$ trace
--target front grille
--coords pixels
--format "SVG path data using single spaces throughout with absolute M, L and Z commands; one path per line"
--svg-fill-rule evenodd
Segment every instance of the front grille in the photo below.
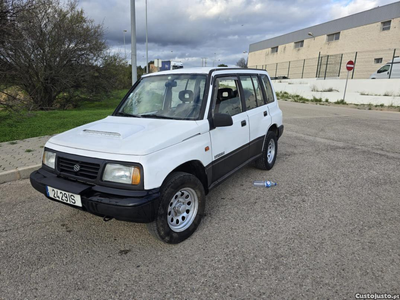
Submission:
M 91 179 L 93 180 L 97 178 L 100 168 L 100 164 L 85 162 L 85 161 L 69 159 L 64 157 L 59 156 L 58 159 L 58 171 L 64 174 L 68 174 L 79 177 L 84 178 Z M 75 166 L 79 166 L 79 170 L 77 171 L 76 172 L 77 167 Z

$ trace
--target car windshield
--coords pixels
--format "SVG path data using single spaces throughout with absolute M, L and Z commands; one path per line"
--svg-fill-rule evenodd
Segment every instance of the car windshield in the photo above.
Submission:
M 206 79 L 206 75 L 194 74 L 180 74 L 175 75 L 159 75 L 146 77 L 142 78 L 140 82 L 130 94 L 122 106 L 116 114 L 117 116 L 130 117 L 155 118 L 190 120 L 195 120 L 199 118 L 205 87 Z
M 380 73 L 384 73 L 383 72 L 389 71 L 390 67 L 390 65 L 386 65 L 382 67 L 376 72 Z

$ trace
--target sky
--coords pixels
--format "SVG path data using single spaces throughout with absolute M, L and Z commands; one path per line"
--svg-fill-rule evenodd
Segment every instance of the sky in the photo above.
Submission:
M 148 45 L 149 61 L 156 59 L 179 61 L 186 67 L 202 67 L 202 58 L 207 58 L 207 66 L 222 64 L 234 66 L 239 59 L 243 58 L 247 59 L 247 52 L 250 44 L 287 33 L 380 6 L 395 2 L 391 0 L 147 0 L 148 14 Z M 131 46 L 130 0 L 79 0 L 79 6 L 85 11 L 86 15 L 97 23 L 103 24 L 106 40 L 112 52 L 118 53 L 130 62 Z M 137 65 L 146 65 L 145 52 L 145 0 L 136 0 Z

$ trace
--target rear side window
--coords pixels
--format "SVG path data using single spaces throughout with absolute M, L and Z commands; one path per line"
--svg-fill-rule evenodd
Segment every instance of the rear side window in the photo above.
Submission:
M 257 76 L 256 75 L 252 75 L 251 77 L 253 81 L 254 87 L 256 94 L 257 105 L 260 106 L 265 104 L 263 95 L 261 87 Z
M 264 87 L 266 94 L 266 98 L 267 96 L 266 102 L 269 103 L 274 102 L 274 96 L 270 82 L 267 76 L 265 75 L 261 75 L 261 77 Z
M 240 76 L 240 78 L 243 90 L 246 108 L 248 110 L 258 107 L 257 103 L 256 92 L 255 94 L 253 83 L 251 77 L 252 76 Z
M 215 82 L 213 101 L 214 105 L 214 113 L 224 113 L 233 116 L 242 112 L 242 106 L 238 86 L 238 82 L 237 78 L 233 77 L 222 77 L 216 79 Z

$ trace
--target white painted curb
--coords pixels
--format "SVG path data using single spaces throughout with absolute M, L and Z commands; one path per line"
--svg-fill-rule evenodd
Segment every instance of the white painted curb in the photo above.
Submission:
M 26 179 L 29 178 L 30 174 L 41 167 L 41 163 L 37 165 L 19 168 L 0 173 L 0 184 L 4 183 L 18 180 L 22 179 Z

